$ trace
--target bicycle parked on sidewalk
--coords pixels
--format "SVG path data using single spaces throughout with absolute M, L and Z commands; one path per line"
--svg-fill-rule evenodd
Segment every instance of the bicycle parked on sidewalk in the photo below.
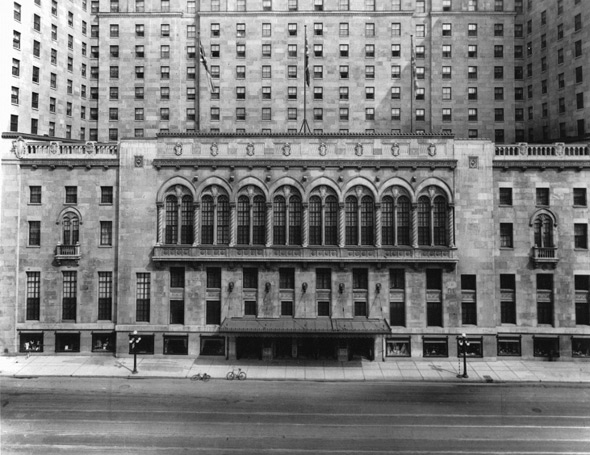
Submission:
M 237 371 L 234 369 L 231 371 L 227 373 L 226 378 L 228 380 L 232 380 L 236 378 L 239 380 L 245 380 L 246 378 L 246 373 L 240 368 L 238 368 Z
M 199 373 L 191 377 L 191 380 L 195 381 L 198 380 L 205 382 L 206 382 L 212 377 L 206 373 Z

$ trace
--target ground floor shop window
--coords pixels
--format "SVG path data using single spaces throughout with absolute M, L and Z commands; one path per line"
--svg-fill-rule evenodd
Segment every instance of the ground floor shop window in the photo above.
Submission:
M 43 352 L 43 332 L 28 333 L 24 333 L 20 332 L 20 347 L 19 351 L 24 353 L 35 352 Z
M 201 337 L 200 355 L 209 356 L 221 356 L 225 355 L 225 337 Z
M 572 337 L 572 357 L 590 357 L 590 338 Z
M 116 337 L 114 332 L 102 333 L 92 332 L 92 352 L 115 352 L 115 343 Z
M 521 336 L 500 336 L 500 334 L 497 338 L 497 352 L 498 356 L 521 356 Z
M 136 344 L 136 348 L 135 353 L 140 354 L 154 354 L 154 334 L 137 334 L 140 338 L 139 342 Z M 132 346 L 129 342 L 129 354 L 133 354 Z
M 169 355 L 188 355 L 188 335 L 164 335 L 164 349 L 163 353 Z
M 538 337 L 534 336 L 533 339 L 533 355 L 536 357 L 553 357 L 551 358 L 559 357 L 559 339 L 556 337 Z
M 411 346 L 409 337 L 404 337 L 402 338 L 390 338 L 386 339 L 386 357 L 411 357 Z
M 447 337 L 441 337 L 437 338 L 424 338 L 423 343 L 423 357 L 448 357 L 448 341 Z
M 474 338 L 467 338 L 469 344 L 465 344 L 466 354 L 467 357 L 479 357 L 479 358 L 483 357 L 482 337 L 478 337 Z M 459 345 L 458 339 L 457 341 L 457 350 L 458 356 L 463 356 L 463 347 Z
M 80 352 L 80 333 L 55 333 L 55 352 Z

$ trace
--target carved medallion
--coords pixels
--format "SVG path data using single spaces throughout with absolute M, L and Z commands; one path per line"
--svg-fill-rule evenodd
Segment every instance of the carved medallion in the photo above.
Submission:
M 400 155 L 400 147 L 398 143 L 393 143 L 391 146 L 391 151 L 392 155 L 397 157 L 398 156 Z
M 134 158 L 135 167 L 143 167 L 144 163 L 144 159 L 142 155 L 135 155 Z
M 359 143 L 357 143 L 354 149 L 357 156 L 362 156 L 363 154 L 363 145 Z
M 321 143 L 318 148 L 320 156 L 325 156 L 327 153 L 327 146 L 325 143 Z
M 85 150 L 86 154 L 94 154 L 96 151 L 96 142 L 92 141 L 87 141 L 85 144 Z
M 248 143 L 246 147 L 246 152 L 248 156 L 253 156 L 255 151 L 255 147 L 253 143 Z
M 183 151 L 183 144 L 179 142 L 177 142 L 174 147 L 174 152 L 176 156 L 178 156 L 182 155 Z
M 287 143 L 282 147 L 283 155 L 286 156 L 290 156 L 291 154 L 291 145 L 288 143 Z
M 55 141 L 51 141 L 50 144 L 50 153 L 53 154 L 57 154 L 57 153 L 59 149 L 59 143 Z
M 429 156 L 435 156 L 436 154 L 436 145 L 431 143 L 428 147 L 428 152 Z
M 218 147 L 219 146 L 215 143 L 213 143 L 210 147 L 210 152 L 212 156 L 217 156 L 219 152 Z
M 24 154 L 26 144 L 24 140 L 20 135 L 17 139 L 12 142 L 12 151 L 16 156 L 16 157 L 20 159 Z

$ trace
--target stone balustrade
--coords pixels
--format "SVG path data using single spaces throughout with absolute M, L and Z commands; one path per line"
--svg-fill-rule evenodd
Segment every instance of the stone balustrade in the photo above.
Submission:
M 537 159 L 590 159 L 590 144 L 567 144 L 563 143 L 547 144 L 537 144 L 519 143 L 510 145 L 496 145 L 494 160 L 508 160 L 513 159 L 517 160 L 530 159 L 536 160 Z

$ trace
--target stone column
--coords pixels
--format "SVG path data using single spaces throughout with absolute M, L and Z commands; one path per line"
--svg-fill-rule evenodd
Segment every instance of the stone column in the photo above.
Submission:
M 411 244 L 413 248 L 418 248 L 418 203 L 412 203 L 411 206 Z
M 375 203 L 375 247 L 380 248 L 382 247 L 382 203 Z
M 157 241 L 156 243 L 158 246 L 162 244 L 164 239 L 164 215 L 165 211 L 163 202 L 158 202 L 157 205 Z
M 266 205 L 266 248 L 271 247 L 273 242 L 273 206 L 272 202 L 267 202 Z
M 343 203 L 339 203 L 339 207 L 338 220 L 339 221 L 338 228 L 338 244 L 340 248 L 346 247 L 345 246 L 345 203 L 341 202 Z
M 448 234 L 448 245 L 451 249 L 455 247 L 454 228 L 454 205 L 449 203 L 448 208 L 448 214 L 447 218 L 448 226 L 447 224 Z
M 303 201 L 302 206 L 302 247 L 308 247 L 309 243 L 309 203 Z
M 200 243 L 200 202 L 195 202 L 193 206 L 193 246 L 198 246 Z
M 230 227 L 229 225 L 230 235 L 229 246 L 232 247 L 236 246 L 237 230 L 237 219 L 236 202 L 230 202 Z
M 397 234 L 398 226 L 398 217 L 397 210 L 398 206 L 397 203 L 397 199 L 395 199 L 393 205 L 393 244 L 394 246 L 398 246 L 398 232 Z

